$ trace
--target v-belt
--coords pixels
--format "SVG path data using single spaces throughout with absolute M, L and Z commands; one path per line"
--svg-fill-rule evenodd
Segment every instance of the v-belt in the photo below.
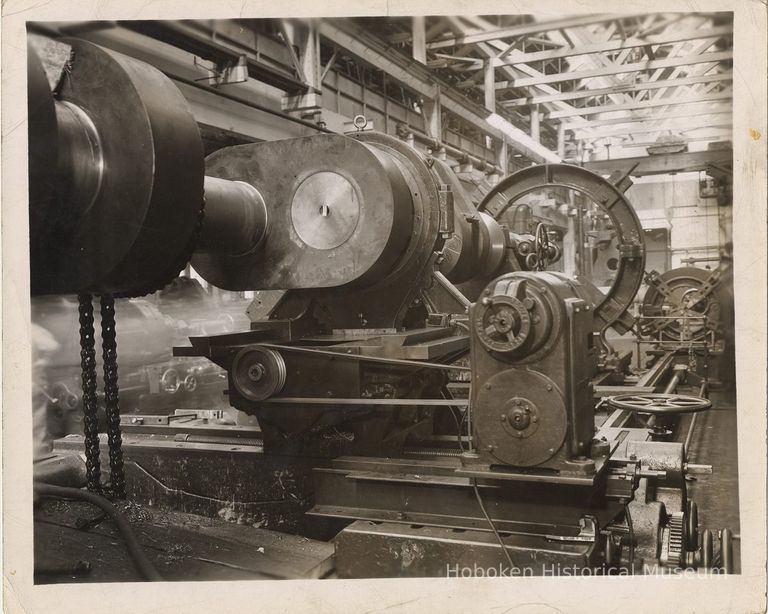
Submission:
M 276 344 L 260 343 L 259 346 L 271 349 L 290 352 L 313 354 L 339 358 L 384 364 L 410 366 L 421 368 L 430 369 L 465 371 L 471 371 L 470 367 L 450 365 L 412 360 L 378 357 L 354 354 L 338 351 L 322 350 L 298 346 L 289 346 Z

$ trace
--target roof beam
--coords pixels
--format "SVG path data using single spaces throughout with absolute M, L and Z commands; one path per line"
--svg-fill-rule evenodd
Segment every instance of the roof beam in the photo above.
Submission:
M 733 95 L 731 91 L 701 96 L 673 98 L 665 98 L 661 100 L 654 100 L 613 105 L 582 107 L 567 111 L 553 111 L 548 114 L 548 118 L 551 119 L 608 113 L 619 111 L 628 110 L 644 109 L 653 107 L 692 104 L 721 100 L 731 100 Z
M 572 100 L 616 93 L 628 93 L 663 88 L 671 86 L 680 86 L 723 81 L 733 81 L 733 72 L 724 72 L 690 77 L 652 82 L 644 82 L 629 84 L 619 84 L 611 87 L 596 89 L 585 89 L 572 92 L 565 92 L 553 95 L 535 96 L 502 101 L 501 106 L 508 108 L 522 107 L 550 102 Z
M 723 133 L 701 136 L 685 136 L 685 142 L 688 144 L 702 142 L 725 142 L 729 141 L 731 136 L 729 132 L 721 132 Z M 611 147 L 614 152 L 619 148 L 631 149 L 636 148 L 646 148 L 660 145 L 656 140 L 636 143 L 632 142 L 624 143 L 613 143 Z
M 537 22 L 506 28 L 461 35 L 428 43 L 428 49 L 436 49 L 447 48 L 457 45 L 493 41 L 509 38 L 546 32 L 563 28 L 568 28 L 608 22 L 616 20 L 635 16 L 636 15 L 612 13 L 614 14 L 597 14 L 577 16 L 556 20 Z
M 729 115 L 733 112 L 730 106 L 710 108 L 699 112 L 689 110 L 684 112 L 670 114 L 670 113 L 659 114 L 639 116 L 629 116 L 596 120 L 587 121 L 579 123 L 564 123 L 564 130 L 573 130 L 594 128 L 600 126 L 635 123 L 651 121 L 660 121 L 668 119 L 676 119 L 696 117 L 699 116 Z
M 634 177 L 657 174 L 664 174 L 705 170 L 712 164 L 719 166 L 723 165 L 730 166 L 733 160 L 733 153 L 731 149 L 654 155 L 639 157 L 585 162 L 584 167 L 599 174 L 608 175 L 616 171 L 626 173 L 628 169 L 633 169 L 629 174 Z
M 643 38 L 614 39 L 609 41 L 591 44 L 579 45 L 574 48 L 564 47 L 559 49 L 522 54 L 510 59 L 497 57 L 493 61 L 494 66 L 500 66 L 551 60 L 561 58 L 597 53 L 602 53 L 623 50 L 651 45 L 663 45 L 692 40 L 708 38 L 719 38 L 723 36 L 732 35 L 732 26 L 723 26 L 709 29 L 692 29 L 681 32 Z
M 724 51 L 676 57 L 628 64 L 616 64 L 596 69 L 545 75 L 541 77 L 516 79 L 511 81 L 499 82 L 499 89 L 508 89 L 586 79 L 619 74 L 653 70 L 665 68 L 731 60 L 733 56 L 733 51 Z
M 707 125 L 685 124 L 676 123 L 653 126 L 638 126 L 627 129 L 618 129 L 602 132 L 599 131 L 593 134 L 575 135 L 576 137 L 586 141 L 596 140 L 601 138 L 627 136 L 634 134 L 661 132 L 665 132 L 669 131 L 676 132 L 683 132 L 696 129 L 715 128 L 732 128 L 732 121 Z

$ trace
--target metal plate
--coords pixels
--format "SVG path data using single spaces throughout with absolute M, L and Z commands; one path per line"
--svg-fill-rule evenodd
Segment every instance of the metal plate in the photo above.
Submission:
M 548 377 L 538 372 L 519 369 L 509 369 L 492 376 L 480 390 L 472 409 L 477 438 L 478 449 L 489 454 L 499 463 L 522 467 L 533 467 L 546 461 L 555 455 L 562 445 L 567 432 L 567 421 L 565 404 L 561 393 Z M 528 402 L 535 406 L 536 428 L 518 438 L 511 436 L 505 428 L 505 404 L 523 391 Z
M 311 247 L 323 250 L 331 249 L 339 246 L 349 239 L 357 226 L 360 216 L 360 200 L 356 187 L 342 175 L 334 172 L 322 171 L 309 176 L 297 188 L 291 207 L 291 218 L 297 234 L 302 241 Z

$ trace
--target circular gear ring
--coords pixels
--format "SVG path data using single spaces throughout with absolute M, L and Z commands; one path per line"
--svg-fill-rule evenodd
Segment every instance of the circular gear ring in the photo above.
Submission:
M 596 301 L 595 317 L 606 326 L 611 326 L 621 334 L 628 332 L 633 324 L 633 320 L 627 313 L 643 280 L 645 261 L 644 231 L 633 208 L 623 193 L 613 183 L 597 174 L 580 167 L 564 164 L 549 164 L 530 167 L 516 172 L 499 182 L 485 197 L 478 207 L 479 211 L 488 213 L 498 220 L 521 198 L 530 193 L 541 189 L 563 187 L 582 193 L 599 206 L 610 218 L 615 230 L 619 249 L 619 262 L 614 283 L 606 294 Z
M 234 359 L 231 370 L 231 377 L 237 392 L 250 401 L 263 401 L 273 396 L 281 391 L 285 385 L 287 374 L 286 366 L 283 357 L 276 351 L 258 346 L 249 346 L 240 350 Z

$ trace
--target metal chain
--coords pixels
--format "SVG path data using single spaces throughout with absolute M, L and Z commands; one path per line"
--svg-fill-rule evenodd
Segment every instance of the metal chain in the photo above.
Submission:
M 101 492 L 99 451 L 97 382 L 94 321 L 92 299 L 91 294 L 83 294 L 78 296 L 79 306 L 79 314 L 82 376 L 86 470 L 87 486 L 89 491 L 97 493 Z
M 125 483 L 120 418 L 118 375 L 116 331 L 114 298 L 109 294 L 101 295 L 101 324 L 105 403 L 110 466 L 110 491 L 116 497 L 125 499 Z

